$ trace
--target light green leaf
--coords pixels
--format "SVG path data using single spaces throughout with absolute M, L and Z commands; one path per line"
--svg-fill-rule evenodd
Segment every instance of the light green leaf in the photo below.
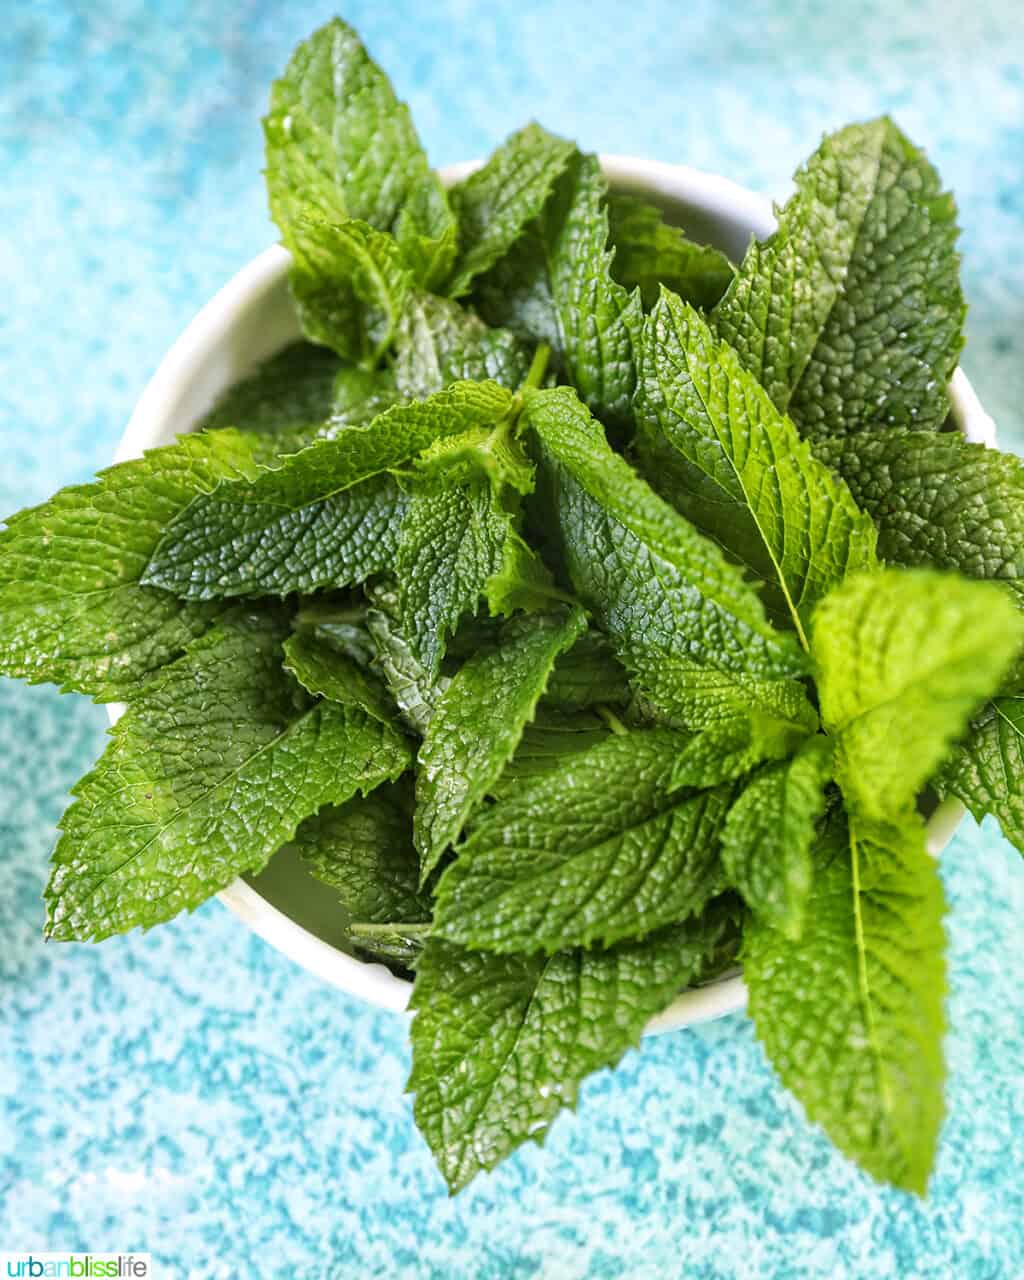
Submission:
M 403 627 L 414 656 L 432 676 L 438 672 L 449 634 L 454 633 L 462 616 L 475 613 L 481 597 L 486 596 L 491 613 L 509 613 L 518 606 L 537 607 L 546 591 L 551 594 L 546 572 L 517 532 L 519 497 L 533 488 L 533 466 L 512 435 L 509 419 L 441 440 L 420 457 L 405 484 L 412 494 L 403 523 L 395 567 Z
M 385 690 L 375 678 L 366 672 L 337 646 L 332 643 L 328 632 L 302 627 L 288 638 L 283 646 L 284 666 L 310 694 L 346 705 L 354 705 L 392 729 L 396 728 L 394 709 L 389 703 Z
M 552 1120 L 563 1107 L 575 1108 L 579 1083 L 592 1071 L 615 1065 L 627 1049 L 637 1044 L 648 1020 L 670 1004 L 679 990 L 713 972 L 733 936 L 727 912 L 711 911 L 699 919 L 611 949 L 578 950 L 551 956 L 501 956 L 469 952 L 431 938 L 418 961 L 411 1006 L 415 1012 L 412 1028 L 413 1066 L 408 1088 L 415 1093 L 414 1115 L 453 1194 L 480 1172 L 491 1169 L 527 1140 L 541 1142 Z
M 450 189 L 449 200 L 458 220 L 460 232 L 460 251 L 447 292 L 455 297 L 467 292 L 474 278 L 489 268 L 516 243 L 527 224 L 540 213 L 559 174 L 564 170 L 575 150 L 573 144 L 548 133 L 533 122 L 511 136 L 480 169 Z
M 556 361 L 589 408 L 609 427 L 624 427 L 631 419 L 631 401 L 636 382 L 635 348 L 641 333 L 642 309 L 639 294 L 631 295 L 611 277 L 612 252 L 607 248 L 608 220 L 604 199 L 608 190 L 596 157 L 574 154 L 540 217 L 530 225 L 505 257 L 478 284 L 476 294 L 482 314 L 489 323 L 505 325 L 526 337 L 544 341 L 551 347 Z
M 398 101 L 386 76 L 370 58 L 355 32 L 339 19 L 333 19 L 296 48 L 282 76 L 272 86 L 269 111 L 264 120 L 267 184 L 271 213 L 290 249 L 296 221 L 310 215 L 332 223 L 358 218 L 379 231 L 396 231 L 406 259 L 424 287 L 435 287 L 448 273 L 455 246 L 454 219 L 437 176 L 431 172 L 405 105 Z
M 308 870 L 333 890 L 352 920 L 378 924 L 429 920 L 432 908 L 429 895 L 418 890 L 418 862 L 411 838 L 411 822 L 398 787 L 381 787 L 368 796 L 356 796 L 341 806 L 327 806 L 299 826 L 294 841 Z
M 111 741 L 95 770 L 75 785 L 74 802 L 64 815 L 47 892 L 49 938 L 95 940 L 141 925 L 146 928 L 195 907 L 244 872 L 257 870 L 293 835 L 300 821 L 327 803 L 340 803 L 401 774 L 410 762 L 405 741 L 356 706 L 313 701 L 280 667 L 288 620 L 274 611 L 254 613 L 232 612 L 140 692 L 111 733 Z
M 753 711 L 749 718 L 723 724 L 714 724 L 693 736 L 681 749 L 674 766 L 672 777 L 672 787 L 708 787 L 740 778 L 765 761 L 784 759 L 792 753 L 808 735 L 809 726 L 793 723 L 787 719 L 772 719 Z
M 368 427 L 343 430 L 335 439 L 320 441 L 287 459 L 252 483 L 227 483 L 190 504 L 169 527 L 149 561 L 145 580 L 193 600 L 245 594 L 284 594 L 357 584 L 369 575 L 392 568 L 406 500 L 387 470 L 406 463 L 438 438 L 498 420 L 511 406 L 511 394 L 491 383 L 461 383 L 422 402 L 394 406 L 378 416 Z
M 927 570 L 891 570 L 854 576 L 823 601 L 813 617 L 812 650 L 818 666 L 818 685 L 823 725 L 836 739 L 836 776 L 851 810 L 882 820 L 900 818 L 977 709 L 996 688 L 1024 640 L 1024 619 L 1006 595 L 991 585 Z
M 734 793 L 730 786 L 694 793 L 672 791 L 671 777 L 675 757 L 687 740 L 673 731 L 659 728 L 613 734 L 587 752 L 570 756 L 563 766 L 516 790 L 482 814 L 438 885 L 434 934 L 476 949 L 510 952 L 556 951 L 570 946 L 614 943 L 697 914 L 723 886 L 717 839 Z
M 1020 852 L 1024 853 L 1024 695 L 1013 694 L 995 698 L 985 704 L 964 740 L 956 744 L 932 784 L 943 794 L 954 794 L 979 822 L 988 813 L 996 818 L 1004 835 Z
M 612 264 L 612 276 L 628 290 L 640 289 L 644 307 L 648 310 L 655 305 L 662 285 L 701 310 L 710 310 L 719 301 L 733 279 L 736 271 L 727 258 L 715 248 L 690 241 L 683 230 L 666 222 L 660 209 L 640 198 L 623 192 L 611 192 L 607 198 L 610 241 L 616 252 Z
M 102 471 L 95 482 L 63 489 L 47 502 L 9 517 L 0 538 L 0 673 L 34 682 L 49 681 L 104 701 L 133 696 L 141 683 L 211 625 L 220 606 L 188 604 L 163 591 L 139 585 L 165 527 L 199 495 L 208 494 L 224 479 L 253 480 L 277 455 L 273 437 L 246 436 L 229 429 L 184 437 L 176 443 Z
M 794 940 L 800 936 L 813 873 L 812 851 L 818 820 L 825 814 L 825 786 L 831 778 L 833 745 L 829 739 L 820 735 L 808 739 L 793 759 L 769 765 L 751 779 L 728 814 L 722 834 L 722 862 L 728 876 L 753 911 L 767 923 Z
M 488 327 L 471 311 L 451 300 L 420 293 L 406 305 L 397 340 L 395 362 L 395 380 L 402 395 L 416 400 L 435 393 L 456 380 L 478 381 L 490 379 L 512 390 L 517 389 L 526 377 L 531 361 L 531 346 L 509 331 Z
M 754 1026 L 781 1080 L 802 1103 L 810 1120 L 822 1125 L 834 1143 L 876 1178 L 923 1195 L 934 1157 L 943 1111 L 943 1003 L 946 987 L 942 917 L 945 902 L 936 865 L 925 850 L 923 826 L 914 818 L 901 827 L 863 825 L 848 835 L 844 821 L 834 822 L 815 850 L 812 889 L 799 942 L 790 940 L 756 915 L 746 927 L 743 960 Z
M 414 833 L 425 881 L 447 849 L 457 840 L 470 816 L 492 789 L 518 746 L 525 726 L 531 721 L 558 656 L 569 649 L 585 628 L 584 614 L 578 609 L 516 617 L 504 627 L 497 645 L 467 660 L 438 700 L 418 755 Z
M 760 599 L 716 546 L 659 497 L 607 443 L 602 428 L 568 388 L 525 393 L 525 417 L 540 438 L 545 498 L 559 532 L 564 560 L 571 582 L 642 689 L 663 709 L 690 724 L 746 716 L 751 705 L 785 703 L 810 710 L 800 685 L 775 690 L 806 668 L 794 637 L 773 631 L 766 619 Z
M 645 325 L 642 372 L 636 407 L 639 446 L 644 470 L 664 496 L 761 582 L 770 615 L 784 625 L 794 625 L 803 643 L 813 606 L 849 573 L 876 567 L 876 533 L 871 519 L 859 510 L 845 484 L 816 459 L 790 420 L 776 410 L 768 396 L 727 345 L 716 341 L 701 315 L 672 295 L 664 293 Z
M 395 239 L 354 218 L 338 224 L 301 217 L 293 224 L 289 246 L 294 257 L 289 284 L 303 331 L 307 337 L 333 349 L 343 358 L 375 369 L 394 339 L 413 287 L 413 280 Z
M 896 427 L 937 430 L 948 413 L 947 385 L 960 355 L 965 308 L 959 281 L 954 202 L 942 189 L 935 170 L 889 118 L 885 117 L 831 134 L 796 176 L 796 192 L 779 213 L 779 229 L 765 244 L 752 243 L 733 284 L 713 314 L 718 333 L 733 347 L 779 408 L 790 415 L 806 436 L 849 434 Z

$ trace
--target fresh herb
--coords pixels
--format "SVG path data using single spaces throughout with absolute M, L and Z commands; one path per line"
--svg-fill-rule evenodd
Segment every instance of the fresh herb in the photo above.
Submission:
M 95 770 L 77 785 L 54 856 L 46 930 L 53 939 L 97 939 L 189 910 L 287 845 L 345 913 L 349 949 L 413 981 L 414 1114 L 453 1191 L 545 1131 L 588 1073 L 614 1064 L 679 992 L 742 959 L 756 1031 L 781 1078 L 840 1147 L 877 1178 L 923 1193 L 943 1116 L 944 902 L 918 802 L 953 794 L 1024 850 L 1024 489 L 1019 462 L 943 431 L 963 321 L 953 204 L 926 158 L 885 118 L 829 136 L 800 172 L 775 234 L 733 266 L 634 195 L 609 191 L 597 158 L 530 124 L 448 193 L 429 166 L 405 108 L 350 28 L 335 20 L 300 45 L 273 91 L 265 128 L 269 206 L 292 258 L 290 286 L 305 337 L 233 387 L 193 433 L 11 517 L 0 537 L 0 672 L 129 704 Z

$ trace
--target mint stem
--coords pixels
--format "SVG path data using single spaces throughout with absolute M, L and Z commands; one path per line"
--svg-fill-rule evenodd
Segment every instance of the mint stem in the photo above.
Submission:
M 547 370 L 551 349 L 547 344 L 541 343 L 536 349 L 528 372 L 520 390 L 539 388 Z

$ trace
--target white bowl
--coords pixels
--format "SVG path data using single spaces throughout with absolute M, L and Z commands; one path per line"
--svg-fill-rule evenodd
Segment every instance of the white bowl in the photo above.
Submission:
M 124 461 L 192 429 L 219 396 L 262 361 L 301 335 L 286 286 L 289 255 L 277 245 L 258 255 L 205 305 L 170 349 L 139 400 L 114 459 Z M 281 854 L 252 883 L 240 878 L 222 892 L 219 899 L 258 935 L 309 970 L 347 992 L 388 1010 L 405 1011 L 411 988 L 381 965 L 360 961 L 343 950 L 344 924 L 328 890 L 308 876 L 298 861 L 281 863 Z M 711 241 L 738 261 L 752 235 L 765 238 L 776 225 L 770 201 L 725 179 L 684 167 L 622 156 L 602 155 L 601 165 L 613 188 L 649 195 L 697 239 Z M 745 1007 L 747 994 L 741 975 L 737 973 L 680 994 L 669 1008 L 649 1023 L 645 1033 L 657 1033 L 718 1017 Z M 968 440 L 994 445 L 995 425 L 982 408 L 962 371 L 957 369 L 950 388 L 954 420 Z M 935 811 L 928 825 L 929 849 L 936 855 L 947 844 L 965 811 L 957 802 L 946 802 Z M 477 167 L 471 163 L 448 167 L 441 176 L 449 185 Z M 112 724 L 124 709 L 112 704 L 108 710 Z

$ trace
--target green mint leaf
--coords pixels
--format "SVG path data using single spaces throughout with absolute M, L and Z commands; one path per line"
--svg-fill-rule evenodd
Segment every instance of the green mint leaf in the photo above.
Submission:
M 457 380 L 478 381 L 490 379 L 512 390 L 519 387 L 527 375 L 531 361 L 530 345 L 508 330 L 488 327 L 471 311 L 451 300 L 420 293 L 407 303 L 397 339 L 394 368 L 396 383 L 402 395 L 416 400 L 432 394 Z
M 382 786 L 367 796 L 357 796 L 340 806 L 326 806 L 316 815 L 303 821 L 293 839 L 309 872 L 332 889 L 352 920 L 377 924 L 429 920 L 432 908 L 429 895 L 420 893 L 418 886 L 418 861 L 412 844 L 410 819 L 398 788 Z
M 170 525 L 149 560 L 145 580 L 189 599 L 287 593 L 353 585 L 393 566 L 406 498 L 386 471 L 407 462 L 440 437 L 492 422 L 507 412 L 512 397 L 494 384 L 457 384 L 426 401 L 389 408 L 365 428 L 349 428 L 290 457 L 252 483 L 226 483 L 190 504 Z
M 511 514 L 505 510 L 486 478 L 478 477 L 452 487 L 435 478 L 432 483 L 421 483 L 413 494 L 403 521 L 395 567 L 399 585 L 403 628 L 414 657 L 432 677 L 438 673 L 449 635 L 455 632 L 463 615 L 474 614 L 491 580 L 502 573 L 506 552 L 514 533 Z
M 454 219 L 438 177 L 430 171 L 406 106 L 398 101 L 386 76 L 370 58 L 352 28 L 335 18 L 296 48 L 283 75 L 272 86 L 269 111 L 264 120 L 267 183 L 271 214 L 290 250 L 297 221 L 310 215 L 333 224 L 356 218 L 381 231 L 396 231 L 406 259 L 425 287 L 434 287 L 448 274 L 455 249 Z
M 968 442 L 956 432 L 928 433 L 895 430 L 856 438 L 837 437 L 814 442 L 817 455 L 844 478 L 859 506 L 870 515 L 879 530 L 878 553 L 889 562 L 954 569 L 971 578 L 1001 580 L 1024 604 L 1024 465 L 1020 458 Z
M 573 712 L 600 704 L 610 707 L 622 707 L 632 700 L 633 694 L 625 669 L 615 656 L 611 643 L 601 632 L 591 629 L 581 635 L 572 648 L 558 659 L 550 678 L 545 699 L 548 704 L 564 712 Z
M 869 517 L 859 511 L 846 485 L 817 460 L 790 420 L 780 413 L 731 348 L 716 340 L 701 315 L 672 295 L 664 293 L 645 325 L 641 379 L 636 406 L 639 445 L 645 471 L 678 509 L 760 580 L 770 614 L 785 624 L 795 626 L 804 645 L 811 612 L 818 601 L 847 574 L 876 567 L 876 531 Z
M 165 527 L 194 500 L 226 479 L 252 480 L 277 454 L 273 437 L 248 436 L 229 430 L 193 435 L 102 471 L 95 482 L 63 489 L 47 502 L 9 517 L 0 538 L 0 673 L 36 682 L 46 681 L 107 701 L 133 695 L 141 682 L 177 655 L 216 620 L 219 606 L 187 604 L 164 592 L 139 585 Z
M 796 193 L 779 212 L 779 229 L 766 243 L 752 243 L 734 282 L 713 315 L 719 335 L 731 344 L 780 409 L 788 413 L 806 435 L 851 434 L 885 428 L 939 429 L 948 414 L 947 386 L 960 354 L 965 307 L 959 281 L 954 202 L 942 189 L 935 170 L 889 118 L 882 118 L 830 134 L 796 177 Z
M 812 620 L 812 651 L 818 665 L 818 685 L 823 725 L 836 739 L 836 778 L 852 811 L 883 820 L 898 818 L 908 807 L 976 710 L 993 693 L 1024 640 L 1024 619 L 1007 596 L 994 586 L 935 571 L 893 570 L 851 577 L 822 602 Z
M 448 848 L 458 839 L 469 817 L 494 786 L 518 746 L 525 726 L 531 721 L 558 656 L 570 648 L 586 627 L 583 612 L 577 609 L 513 618 L 502 630 L 498 645 L 467 660 L 438 700 L 418 755 L 414 833 L 425 881 Z
M 393 969 L 408 971 L 413 970 L 422 951 L 429 925 L 421 922 L 378 924 L 355 922 L 349 927 L 349 938 L 357 952 L 372 960 L 380 960 Z
M 293 225 L 289 248 L 294 256 L 289 285 L 304 334 L 309 338 L 333 349 L 344 359 L 374 368 L 392 343 L 413 287 L 413 280 L 396 241 L 390 236 L 355 218 L 336 224 L 302 217 Z
M 991 699 L 975 719 L 966 738 L 955 745 L 932 785 L 943 794 L 954 794 L 979 822 L 988 813 L 996 818 L 1005 837 L 1024 854 L 1024 696 L 1012 694 Z
M 449 677 L 444 675 L 431 676 L 415 656 L 402 628 L 398 589 L 385 584 L 378 584 L 369 591 L 373 608 L 367 613 L 367 628 L 375 648 L 375 666 L 383 678 L 404 722 L 417 733 L 424 735 L 436 708 L 437 702 L 449 683 Z
M 499 777 L 490 789 L 490 794 L 499 799 L 547 774 L 563 769 L 569 762 L 569 757 L 576 756 L 605 741 L 613 731 L 608 719 L 597 711 L 578 710 L 570 711 L 558 710 L 550 705 L 550 689 L 554 679 L 552 675 L 544 698 L 538 706 L 532 721 L 526 725 L 515 753 L 504 767 Z
M 344 374 L 334 353 L 307 342 L 294 342 L 262 363 L 251 373 L 224 393 L 197 426 L 196 431 L 233 427 L 248 433 L 279 435 L 290 441 L 299 433 L 307 433 L 307 444 L 319 426 L 333 414 L 335 378 Z
M 658 728 L 617 734 L 511 794 L 483 813 L 438 884 L 434 934 L 472 948 L 505 952 L 555 951 L 570 946 L 615 943 L 697 914 L 723 886 L 717 840 L 734 792 L 730 786 L 689 794 L 671 792 L 672 764 L 687 739 L 671 730 Z
M 403 522 L 395 567 L 404 629 L 415 657 L 432 676 L 438 672 L 449 634 L 454 633 L 462 616 L 475 613 L 481 597 L 485 595 L 492 615 L 549 602 L 550 582 L 546 571 L 523 541 L 517 530 L 519 498 L 533 488 L 534 467 L 512 436 L 508 419 L 483 427 L 440 440 L 420 457 L 406 483 L 412 494 Z
M 773 631 L 758 596 L 716 546 L 658 496 L 608 444 L 601 427 L 568 388 L 526 393 L 525 416 L 539 438 L 545 491 L 561 541 L 563 559 L 573 586 L 613 642 L 617 655 L 656 704 L 688 723 L 745 716 L 751 706 L 784 704 L 814 716 L 801 687 L 785 679 L 806 669 L 794 637 Z
M 810 1120 L 822 1125 L 834 1143 L 875 1177 L 923 1195 L 931 1168 L 943 1112 L 943 1050 L 945 978 L 942 887 L 936 866 L 925 850 L 923 826 L 915 819 L 900 827 L 860 825 L 848 833 L 844 822 L 834 822 L 815 850 L 812 887 L 799 940 L 793 941 L 756 915 L 746 926 L 743 959 L 750 1011 L 758 1035 L 781 1080 L 802 1103 Z
M 713 248 L 690 241 L 681 228 L 667 224 L 660 209 L 635 196 L 620 192 L 611 192 L 608 197 L 609 236 L 616 253 L 612 265 L 613 278 L 630 291 L 639 287 L 644 307 L 649 310 L 656 304 L 662 284 L 696 307 L 706 311 L 714 307 L 733 280 L 735 270 L 725 255 Z
M 548 133 L 534 122 L 514 134 L 496 150 L 484 165 L 449 191 L 449 200 L 458 220 L 460 239 L 460 251 L 447 292 L 455 297 L 467 292 L 474 278 L 492 267 L 516 242 L 529 222 L 540 213 L 558 176 L 566 167 L 575 150 L 573 144 Z
M 820 734 L 809 739 L 792 759 L 766 766 L 750 780 L 728 814 L 722 833 L 722 860 L 727 876 L 753 911 L 768 924 L 793 940 L 800 937 L 813 873 L 812 847 L 816 837 L 816 825 L 826 810 L 825 787 L 832 775 L 832 742 Z
M 634 348 L 641 334 L 642 310 L 639 295 L 631 295 L 611 277 L 612 252 L 607 248 L 608 218 L 604 201 L 607 188 L 596 157 L 574 153 L 543 211 L 495 268 L 479 282 L 476 294 L 482 314 L 489 323 L 503 325 L 549 345 L 558 364 L 591 410 L 611 428 L 629 424 L 636 377 Z
M 764 761 L 783 759 L 790 755 L 808 735 L 808 726 L 794 723 L 788 719 L 773 719 L 754 713 L 749 718 L 723 724 L 714 724 L 698 733 L 681 749 L 674 766 L 672 777 L 672 787 L 708 787 L 739 778 Z
M 351 426 L 368 426 L 376 417 L 402 399 L 391 370 L 369 370 L 354 366 L 345 366 L 338 370 L 332 389 L 332 402 L 329 417 L 321 426 L 316 438 L 332 439 Z
M 271 611 L 253 615 L 240 611 L 226 617 L 134 697 L 96 768 L 74 787 L 74 802 L 64 815 L 47 892 L 48 936 L 61 940 L 96 940 L 140 925 L 147 928 L 199 904 L 243 872 L 258 870 L 294 833 L 300 821 L 327 803 L 340 803 L 402 773 L 410 763 L 406 741 L 355 707 L 313 701 L 280 667 L 288 620 Z
M 349 706 L 355 706 L 391 728 L 395 727 L 394 709 L 389 703 L 384 689 L 379 682 L 331 642 L 329 633 L 323 631 L 319 633 L 303 628 L 288 638 L 284 645 L 284 666 L 310 694 Z
M 717 962 L 731 930 L 727 914 L 711 910 L 702 918 L 611 949 L 576 950 L 552 956 L 500 956 L 470 952 L 431 938 L 418 959 L 411 1006 L 415 1013 L 411 1030 L 413 1065 L 408 1088 L 415 1093 L 414 1115 L 453 1194 L 480 1172 L 492 1169 L 526 1140 L 540 1141 L 562 1107 L 575 1108 L 579 1083 L 594 1070 L 615 1065 L 638 1041 L 648 1020 L 670 1004 L 680 989 L 704 979 Z

